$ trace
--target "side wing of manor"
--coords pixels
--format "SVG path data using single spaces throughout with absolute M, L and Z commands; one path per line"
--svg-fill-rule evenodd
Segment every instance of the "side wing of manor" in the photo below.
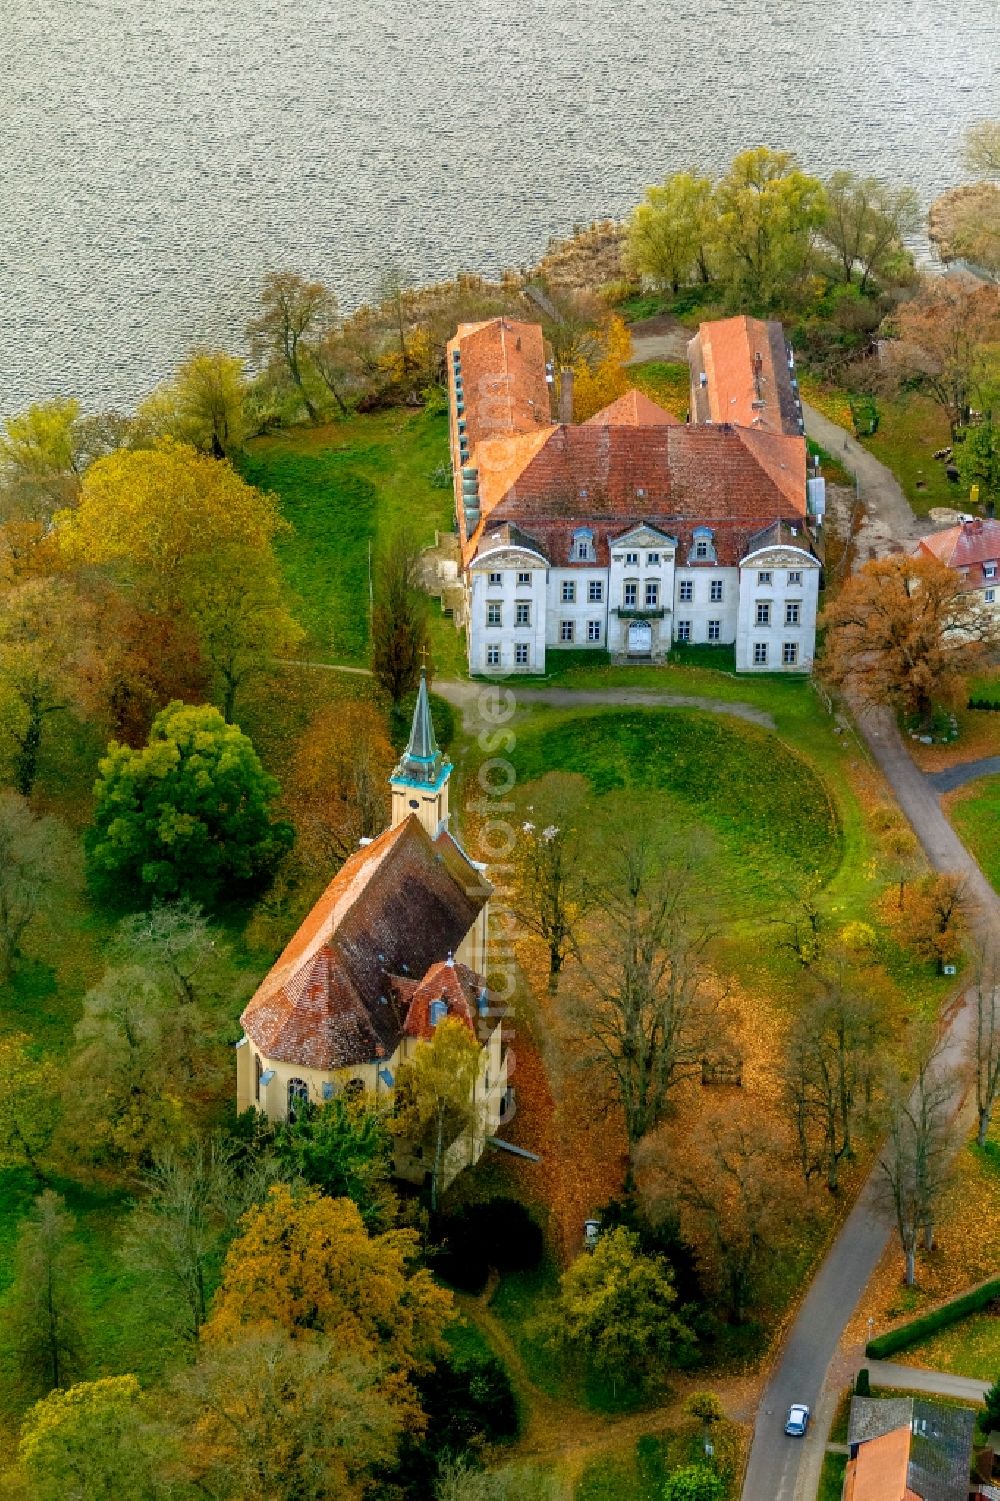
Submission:
M 240 1017 L 245 1033 L 237 1047 L 237 1109 L 254 1108 L 276 1121 L 292 1118 L 303 1103 L 321 1104 L 345 1089 L 384 1096 L 394 1088 L 397 1072 L 447 1016 L 461 1021 L 480 1042 L 479 1070 L 474 1086 L 475 1124 L 472 1132 L 453 1141 L 445 1157 L 443 1184 L 479 1157 L 507 1107 L 507 1068 L 502 1039 L 501 1010 L 484 980 L 491 888 L 482 866 L 470 859 L 449 830 L 448 790 L 451 767 L 436 745 L 425 680 L 421 680 L 409 743 L 392 776 L 392 825 L 349 857 L 300 926 Z M 418 1151 L 399 1151 L 396 1162 L 397 1175 L 421 1182 L 426 1169 Z
M 806 445 L 792 357 L 779 324 L 740 317 L 703 324 L 688 348 L 691 374 L 690 421 L 685 423 L 634 389 L 581 425 L 553 421 L 549 370 L 540 326 L 501 318 L 460 326 L 448 347 L 452 455 L 470 671 L 478 674 L 544 671 L 548 649 L 604 649 L 621 661 L 663 660 L 674 642 L 735 644 L 737 671 L 809 671 L 814 657 L 824 481 L 808 478 Z

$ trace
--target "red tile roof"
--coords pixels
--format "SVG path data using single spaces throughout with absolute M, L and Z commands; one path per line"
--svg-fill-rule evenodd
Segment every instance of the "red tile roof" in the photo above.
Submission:
M 691 409 L 695 422 L 730 423 L 767 432 L 795 436 L 803 443 L 799 418 L 801 413 L 792 382 L 782 324 L 741 316 L 702 323 L 687 348 L 691 373 Z
M 678 417 L 658 405 L 643 393 L 632 388 L 622 396 L 593 415 L 584 425 L 631 426 L 682 425 Z
M 856 1457 L 849 1461 L 845 1478 L 844 1501 L 921 1501 L 908 1486 L 908 1472 L 911 1434 L 909 1426 L 903 1426 L 878 1437 L 869 1439 L 859 1444 Z
M 540 324 L 518 322 L 505 318 L 495 318 L 481 323 L 459 325 L 455 337 L 449 341 L 447 359 L 454 411 L 455 377 L 454 351 L 459 352 L 465 409 L 466 432 L 471 450 L 483 440 L 533 431 L 551 423 L 551 402 L 546 374 L 544 343 Z
M 467 966 L 450 960 L 433 964 L 412 994 L 403 1028 L 404 1035 L 426 1039 L 432 1036 L 431 1005 L 438 1000 L 445 1004 L 447 1017 L 461 1021 L 474 1033 L 479 996 L 485 991 L 483 979 Z
M 328 1070 L 391 1055 L 398 1044 L 405 1012 L 391 978 L 423 975 L 441 955 L 457 948 L 487 901 L 490 888 L 450 834 L 442 833 L 433 841 L 414 814 L 350 857 L 308 915 L 242 1013 L 243 1028 L 266 1057 Z
M 956 570 L 968 569 L 967 580 L 970 588 L 987 586 L 995 582 L 1000 586 L 1000 580 L 985 577 L 984 563 L 1000 564 L 1000 519 L 977 519 L 919 539 L 918 551 L 936 558 Z

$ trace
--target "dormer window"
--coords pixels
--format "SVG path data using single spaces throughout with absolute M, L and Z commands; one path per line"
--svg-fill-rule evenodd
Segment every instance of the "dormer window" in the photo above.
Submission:
M 594 545 L 594 533 L 586 527 L 573 531 L 570 556 L 573 561 L 594 561 L 596 556 Z
M 712 530 L 706 527 L 697 527 L 693 533 L 692 556 L 694 560 L 703 561 L 716 561 L 716 556 Z

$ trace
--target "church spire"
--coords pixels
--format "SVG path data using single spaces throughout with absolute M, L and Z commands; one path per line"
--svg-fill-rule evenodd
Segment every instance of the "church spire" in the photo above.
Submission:
M 448 780 L 452 767 L 438 747 L 430 710 L 425 670 L 422 666 L 409 741 L 390 779 L 392 791 L 392 822 L 393 828 L 412 812 L 416 812 L 433 837 L 447 820 L 448 808 Z

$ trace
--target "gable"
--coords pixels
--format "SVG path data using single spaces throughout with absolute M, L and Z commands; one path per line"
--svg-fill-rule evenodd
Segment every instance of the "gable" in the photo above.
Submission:
M 648 547 L 676 547 L 676 538 L 648 523 L 643 523 L 618 536 L 612 536 L 609 540 L 611 547 L 615 549 L 633 546 Z

